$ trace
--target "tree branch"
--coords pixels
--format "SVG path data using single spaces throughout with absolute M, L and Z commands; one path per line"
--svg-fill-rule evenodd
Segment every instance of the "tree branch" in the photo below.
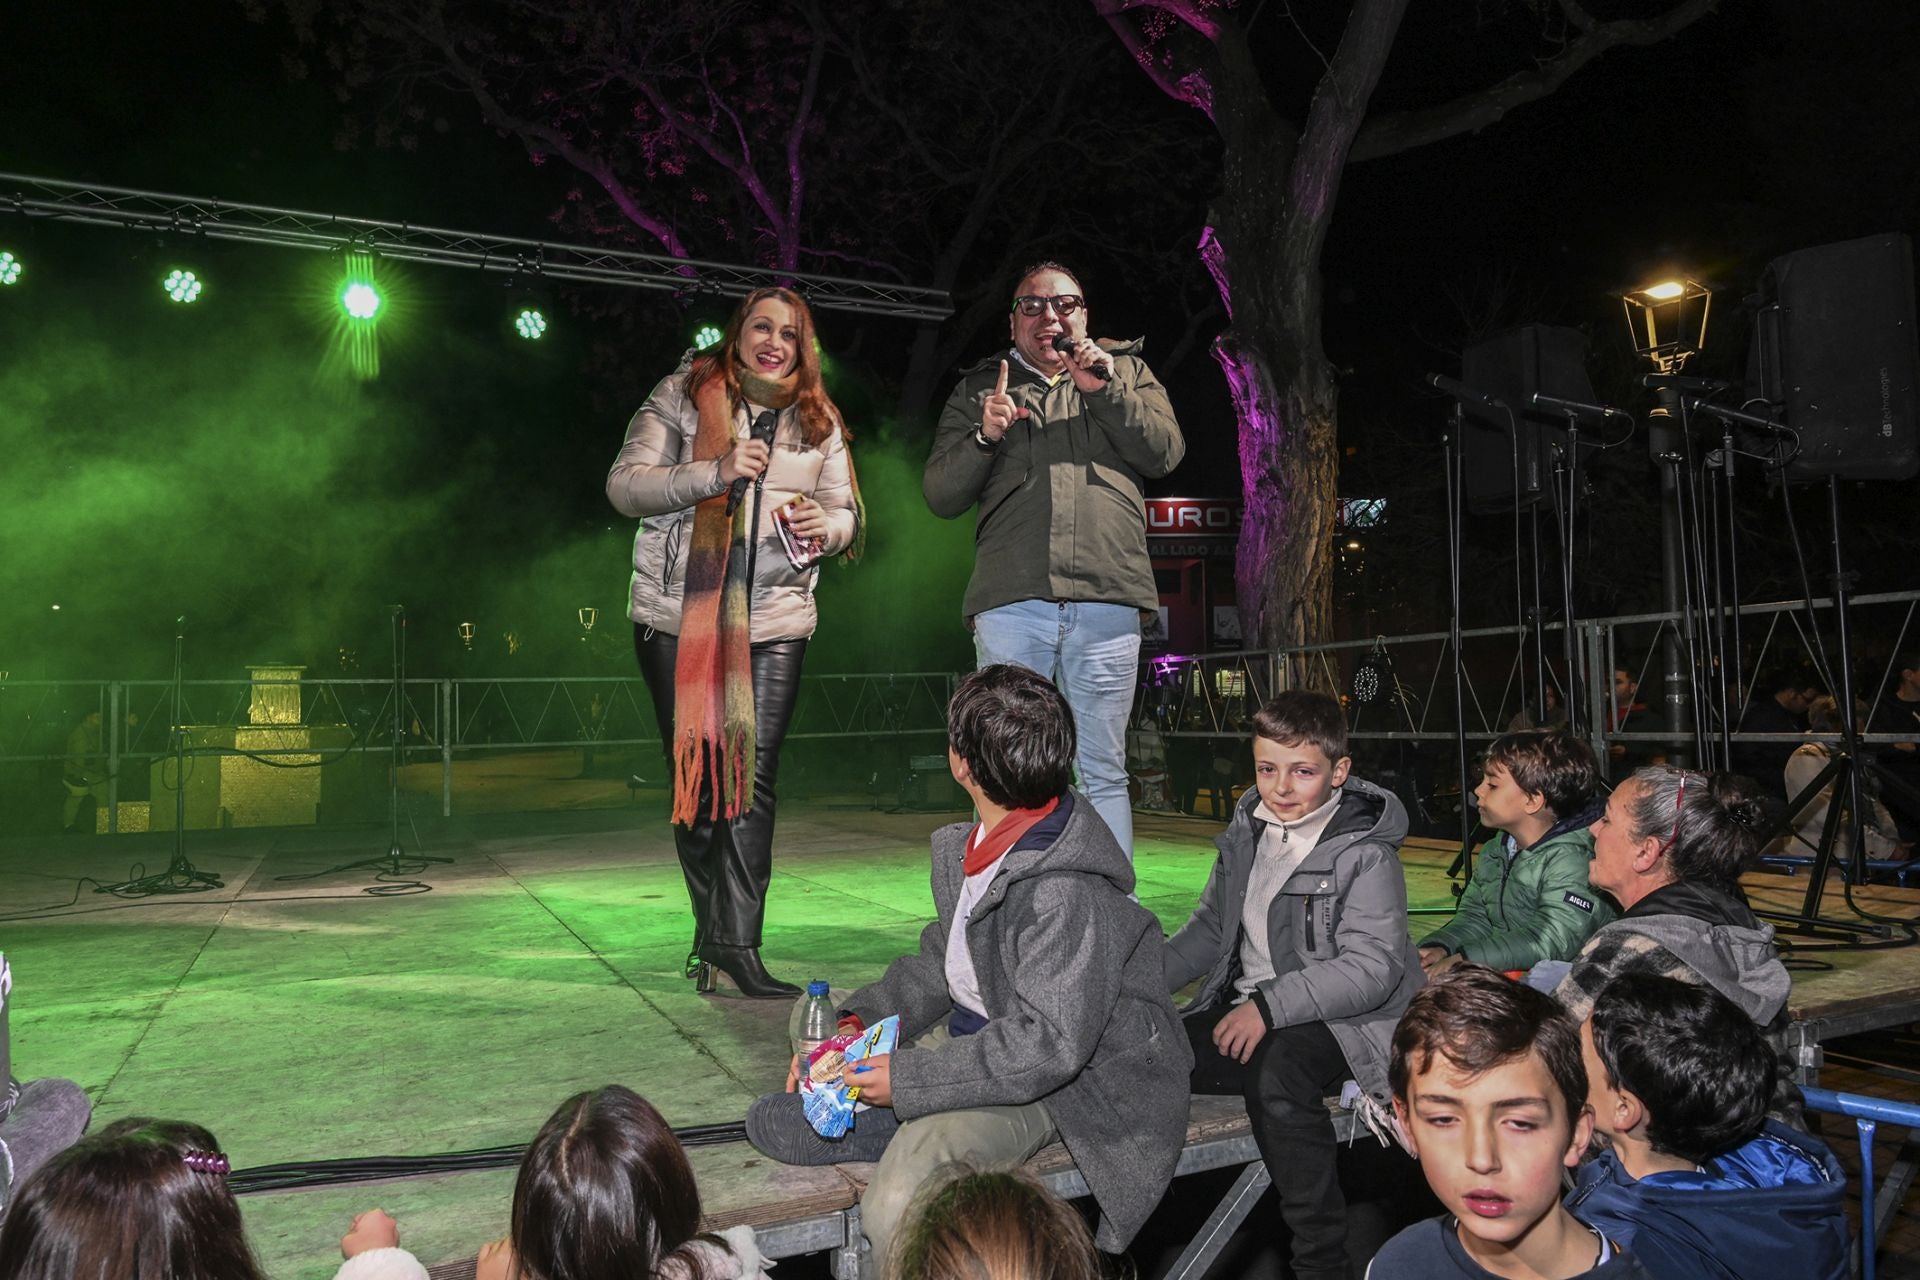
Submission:
M 1141 69 L 1166 96 L 1213 116 L 1211 86 L 1206 72 L 1198 67 L 1175 79 L 1167 67 L 1161 67 L 1148 42 L 1125 14 L 1134 7 L 1154 8 L 1180 17 L 1186 6 L 1172 2 L 1155 4 L 1150 0 L 1093 0 L 1093 7 L 1097 15 L 1104 19 Z M 1217 27 L 1209 21 L 1204 29 L 1196 28 L 1211 44 L 1218 35 Z
M 560 157 L 599 184 L 630 222 L 658 240 L 671 256 L 685 258 L 692 256 L 672 225 L 648 212 L 604 160 L 583 150 L 557 130 L 520 118 L 504 108 L 486 87 L 483 78 L 458 54 L 442 28 L 422 32 L 423 39 L 439 50 L 446 66 L 475 100 L 491 125 L 518 136 L 536 161 L 551 153 Z
M 1644 46 L 1662 42 L 1716 9 L 1718 0 L 1685 0 L 1657 18 L 1596 23 L 1569 0 L 1562 0 L 1562 6 L 1582 34 L 1557 56 L 1498 83 L 1431 108 L 1386 114 L 1369 121 L 1354 142 L 1350 158 L 1357 161 L 1379 158 L 1492 125 L 1514 109 L 1549 95 L 1587 64 L 1617 46 Z

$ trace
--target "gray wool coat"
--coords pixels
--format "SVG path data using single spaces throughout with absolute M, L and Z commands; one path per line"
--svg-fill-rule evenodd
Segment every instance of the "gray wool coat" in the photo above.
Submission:
M 1424 978 L 1416 949 L 1410 939 L 1406 885 L 1397 850 L 1409 827 L 1403 805 L 1393 794 L 1357 778 L 1348 778 L 1339 807 L 1317 844 L 1274 895 L 1266 927 L 1276 976 L 1258 988 L 1276 1028 L 1319 1021 L 1328 1025 L 1344 1055 L 1353 1080 L 1383 1105 L 1390 1105 L 1388 1070 L 1393 1029 Z M 1243 907 L 1260 834 L 1252 807 L 1260 802 L 1257 790 L 1250 788 L 1216 842 L 1220 854 L 1197 909 L 1168 944 L 1167 987 L 1175 992 L 1204 974 L 1206 980 L 1188 1010 L 1198 1012 L 1230 998 L 1239 973 Z
M 891 1061 L 892 1106 L 901 1121 L 966 1108 L 1042 1102 L 1102 1211 L 1096 1242 L 1110 1253 L 1123 1249 L 1161 1200 L 1186 1138 L 1192 1054 L 1164 983 L 1164 939 L 1157 918 L 1127 897 L 1135 881 L 1130 863 L 1084 796 L 1069 791 L 1072 811 L 1050 847 L 1015 846 L 965 928 L 989 1022 L 980 1031 L 928 1048 L 902 1048 Z M 938 917 L 923 930 L 919 952 L 896 960 L 881 979 L 852 993 L 844 1007 L 869 1023 L 898 1013 L 903 1043 L 946 1019 L 953 1009 L 944 973 L 946 946 L 964 876 L 963 859 L 970 823 L 944 826 L 932 836 L 932 891 Z

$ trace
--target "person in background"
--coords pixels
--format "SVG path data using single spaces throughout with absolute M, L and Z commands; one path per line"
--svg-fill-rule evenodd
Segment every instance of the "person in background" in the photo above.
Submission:
M 1101 1258 L 1082 1216 L 1024 1170 L 980 1171 L 957 1169 L 947 1179 L 930 1181 L 910 1211 L 897 1244 L 890 1274 L 920 1280 L 1102 1280 Z

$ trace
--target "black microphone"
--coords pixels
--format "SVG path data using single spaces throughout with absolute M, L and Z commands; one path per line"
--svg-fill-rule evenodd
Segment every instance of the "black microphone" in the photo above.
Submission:
M 1509 412 L 1509 407 L 1497 397 L 1468 387 L 1456 380 L 1436 373 L 1429 373 L 1423 380 L 1429 385 L 1456 399 L 1479 404 L 1485 407 Z
M 1631 415 L 1615 407 L 1576 401 L 1550 396 L 1543 393 L 1533 393 L 1530 403 L 1535 407 L 1558 413 L 1597 418 L 1618 417 L 1632 422 Z
M 1651 373 L 1641 375 L 1638 380 L 1640 386 L 1650 389 L 1672 388 L 1681 391 L 1706 395 L 1714 394 L 1734 387 L 1730 381 L 1673 374 Z
M 1054 350 L 1064 355 L 1070 355 L 1077 344 L 1077 340 L 1061 332 L 1054 336 L 1050 342 Z M 1105 366 L 1094 366 L 1082 371 L 1087 372 L 1103 383 L 1111 380 L 1111 370 Z
M 1758 415 L 1715 404 L 1695 396 L 1688 396 L 1685 402 L 1690 411 L 1718 418 L 1724 421 L 1779 435 L 1790 434 L 1784 425 Z
M 750 431 L 750 438 L 771 444 L 776 430 L 777 416 L 773 410 L 765 410 L 757 417 Z M 748 483 L 747 477 L 742 476 L 734 481 L 730 487 L 725 511 L 730 516 L 735 513 L 745 495 Z M 756 488 L 764 487 L 765 473 L 764 468 L 756 480 Z

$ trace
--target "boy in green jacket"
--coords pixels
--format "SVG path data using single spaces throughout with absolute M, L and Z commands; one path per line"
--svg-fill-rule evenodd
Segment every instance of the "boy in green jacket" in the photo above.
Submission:
M 1594 843 L 1588 827 L 1594 819 L 1599 782 L 1598 763 L 1587 744 L 1560 731 L 1532 730 L 1507 734 L 1494 742 L 1485 758 L 1483 779 L 1476 790 L 1481 822 L 1496 832 L 1479 850 L 1473 875 L 1451 921 L 1424 940 L 1420 948 L 1422 966 L 1431 976 L 1466 959 L 1502 972 L 1528 969 L 1541 960 L 1570 960 L 1595 930 L 1613 920 L 1617 913 L 1588 883 Z

